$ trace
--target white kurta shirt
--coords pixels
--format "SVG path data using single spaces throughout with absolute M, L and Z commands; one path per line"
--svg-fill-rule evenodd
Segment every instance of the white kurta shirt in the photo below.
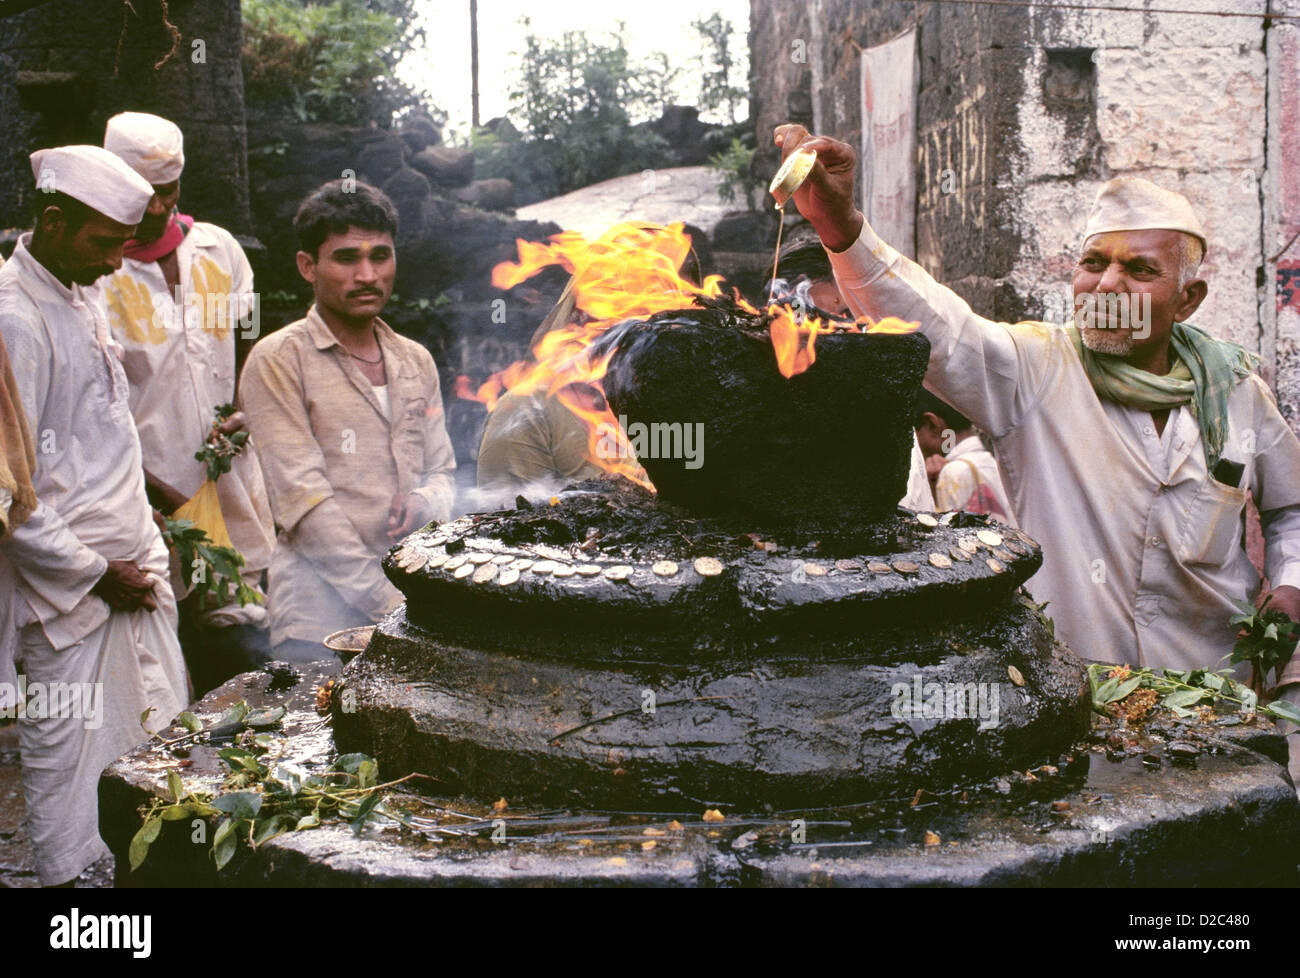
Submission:
M 112 559 L 129 560 L 158 579 L 158 591 L 170 601 L 167 554 L 145 493 L 139 442 L 129 410 L 129 384 L 116 354 L 102 306 L 80 286 L 67 289 L 27 251 L 30 233 L 20 238 L 10 262 L 0 269 L 0 336 L 6 345 L 35 443 L 37 466 L 32 479 L 40 503 L 29 519 L 0 544 L 0 620 L 0 652 L 0 682 L 14 682 L 15 628 L 38 622 L 54 650 L 68 648 L 105 623 L 111 614 L 108 604 L 90 593 Z M 180 657 L 178 643 L 153 653 L 159 658 Z
M 190 497 L 206 479 L 205 466 L 193 457 L 209 436 L 216 406 L 235 401 L 236 365 L 235 331 L 228 313 L 228 300 L 239 303 L 233 324 L 239 329 L 239 316 L 252 307 L 253 275 L 243 250 L 228 231 L 211 224 L 196 222 L 176 250 L 181 293 L 179 306 L 159 263 L 124 259 L 120 271 L 95 283 L 103 295 L 113 336 L 123 349 L 123 364 L 131 387 L 130 404 L 140 439 L 145 469 Z M 234 547 L 244 556 L 244 575 L 254 579 L 268 566 L 275 539 L 271 513 L 254 445 L 249 442 L 217 484 L 222 513 Z
M 1300 586 L 1300 442 L 1282 417 L 1266 384 L 1254 374 L 1237 385 L 1228 401 L 1229 431 L 1223 457 L 1245 465 L 1240 487 L 1226 486 L 1209 477 L 1198 426 L 1189 409 L 1171 411 L 1162 439 L 1149 413 L 1098 399 L 1066 331 L 1046 323 L 1001 324 L 976 316 L 965 302 L 882 241 L 865 225 L 859 239 L 844 252 L 830 255 L 842 293 L 856 314 L 916 321 L 933 346 L 925 385 L 993 437 L 1012 506 L 1022 528 L 1042 544 L 1045 564 L 1026 585 L 1056 624 L 1056 635 L 1088 659 L 1155 667 L 1217 667 L 1234 645 L 1235 630 L 1227 621 L 1258 590 L 1258 577 L 1243 547 L 1243 510 L 1249 488 L 1261 511 L 1270 583 Z

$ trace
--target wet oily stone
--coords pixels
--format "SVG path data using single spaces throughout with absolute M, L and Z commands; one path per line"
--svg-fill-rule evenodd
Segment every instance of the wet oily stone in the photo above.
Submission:
M 705 670 L 687 654 L 654 662 L 521 654 L 449 642 L 398 611 L 378 628 L 368 650 L 349 665 L 344 681 L 358 708 L 334 718 L 339 749 L 376 755 L 383 769 L 414 770 L 438 778 L 446 790 L 481 797 L 502 795 L 545 805 L 650 811 L 686 810 L 706 803 L 756 808 L 857 803 L 895 791 L 901 778 L 936 787 L 1030 765 L 1045 752 L 1064 749 L 1087 727 L 1089 710 L 1081 665 L 1071 652 L 1054 643 L 1031 609 L 1013 600 L 964 621 L 964 642 L 913 623 L 874 631 L 874 653 L 846 656 L 832 645 L 817 656 L 773 645 L 757 670 L 748 655 L 716 655 Z M 1010 680 L 1006 655 L 1013 654 L 1023 687 Z M 654 712 L 642 711 L 650 690 Z
M 142 869 L 132 873 L 127 848 L 140 826 L 139 807 L 151 798 L 168 799 L 166 771 L 177 759 L 142 745 L 108 767 L 100 780 L 100 832 L 115 856 L 118 887 L 429 887 L 582 886 L 586 887 L 945 886 L 1294 886 L 1300 854 L 1300 806 L 1283 766 L 1239 745 L 1221 742 L 1190 765 L 1147 771 L 1137 757 L 1112 765 L 1082 752 L 1063 772 L 1050 800 L 1023 805 L 1018 788 L 1006 777 L 991 779 L 981 788 L 925 795 L 925 804 L 911 806 L 917 787 L 932 787 L 905 777 L 891 799 L 849 807 L 798 809 L 806 823 L 802 844 L 793 844 L 791 818 L 724 807 L 715 821 L 699 806 L 660 815 L 541 810 L 510 797 L 506 839 L 492 842 L 495 798 L 432 796 L 427 801 L 389 796 L 397 809 L 454 827 L 466 823 L 438 813 L 450 809 L 478 819 L 464 836 L 426 837 L 377 821 L 358 837 L 345 822 L 326 821 L 319 829 L 281 835 L 251 851 L 243 846 L 227 868 L 217 873 L 206 846 L 193 844 L 191 821 L 166 822 Z M 288 707 L 282 728 L 272 740 L 268 761 L 310 771 L 324 771 L 339 751 L 315 712 L 315 688 L 337 673 L 337 663 L 294 667 L 302 678 L 286 691 L 261 672 L 236 677 L 192 707 L 198 717 L 213 723 L 232 703 L 245 698 L 254 709 Z M 214 790 L 226 772 L 216 754 L 225 745 L 197 743 L 187 750 L 186 789 Z M 1223 851 L 1224 839 L 1231 839 L 1231 858 L 1211 859 L 1204 854 Z M 941 834 L 944 845 L 926 848 L 927 833 Z M 400 776 L 400 769 L 380 767 L 384 781 Z
M 636 486 L 597 480 L 558 494 L 553 505 L 480 514 L 413 534 L 383 562 L 388 577 L 407 597 L 411 621 L 430 626 L 448 642 L 510 650 L 526 655 L 545 653 L 599 660 L 624 657 L 701 658 L 746 649 L 759 656 L 776 641 L 790 647 L 824 651 L 829 640 L 842 653 L 868 654 L 869 630 L 896 622 L 960 617 L 1005 599 L 1041 565 L 1041 551 L 1035 546 L 999 562 L 975 537 L 980 532 L 1000 541 L 1011 529 L 968 514 L 953 514 L 947 523 L 931 517 L 927 526 L 906 510 L 861 531 L 860 539 L 789 532 L 768 540 L 746 523 L 687 514 Z M 482 586 L 494 580 L 492 566 L 521 571 L 503 587 Z M 411 554 L 429 555 L 422 565 L 411 563 Z M 970 559 L 966 549 L 979 551 L 983 559 Z M 872 546 L 843 555 L 844 547 Z

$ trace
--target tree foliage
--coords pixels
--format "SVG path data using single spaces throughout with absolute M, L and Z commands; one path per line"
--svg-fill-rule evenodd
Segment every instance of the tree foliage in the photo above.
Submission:
M 395 65 L 424 38 L 414 19 L 415 0 L 246 0 L 242 4 L 244 31 L 243 66 L 246 101 L 251 109 L 287 115 L 301 121 L 329 121 L 350 125 L 364 125 L 372 121 L 387 128 L 397 114 L 422 103 L 421 94 L 395 77 Z

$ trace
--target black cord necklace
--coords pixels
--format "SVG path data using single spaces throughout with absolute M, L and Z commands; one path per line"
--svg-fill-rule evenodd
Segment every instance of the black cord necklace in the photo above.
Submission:
M 359 356 L 349 351 L 349 355 L 355 359 L 361 362 L 372 365 L 376 365 L 383 362 L 383 352 L 381 347 L 379 359 L 373 360 L 369 360 Z

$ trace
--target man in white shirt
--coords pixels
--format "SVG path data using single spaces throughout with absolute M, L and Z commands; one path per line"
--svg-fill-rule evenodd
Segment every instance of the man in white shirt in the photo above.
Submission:
M 855 155 L 849 145 L 784 125 L 774 135 L 786 156 L 799 145 L 819 152 L 818 163 L 794 200 L 826 246 L 845 297 L 856 313 L 917 321 L 932 346 L 926 385 L 992 436 L 1020 526 L 1043 545 L 1044 565 L 1027 584 L 1036 599 L 1049 601 L 1057 635 L 1088 659 L 1182 669 L 1217 666 L 1234 645 L 1236 629 L 1227 620 L 1258 590 L 1259 580 L 1242 544 L 1242 514 L 1248 489 L 1261 510 L 1272 606 L 1300 619 L 1300 445 L 1246 352 L 1186 324 L 1208 290 L 1195 273 L 1204 249 L 1205 237 L 1186 199 L 1141 180 L 1121 179 L 1103 186 L 1088 222 L 1073 285 L 1077 308 L 1095 308 L 1098 300 L 1122 295 L 1147 311 L 1144 320 L 1094 319 L 1075 331 L 1044 323 L 1000 324 L 975 315 L 966 303 L 877 237 L 853 204 Z
M 121 269 L 96 285 L 103 293 L 114 337 L 124 350 L 123 362 L 131 388 L 131 409 L 140 437 L 147 488 L 156 508 L 168 516 L 195 494 L 206 479 L 206 466 L 194 456 L 209 437 L 216 407 L 236 400 L 236 335 L 256 301 L 251 268 L 241 247 L 227 230 L 179 213 L 177 206 L 184 160 L 182 132 L 174 123 L 153 114 L 126 112 L 108 119 L 104 145 L 152 185 L 154 194 L 132 240 L 127 243 Z M 257 603 L 239 604 L 233 597 L 225 606 L 194 607 L 194 598 L 181 604 L 181 637 L 198 696 L 236 674 L 256 668 L 270 656 L 267 608 Z M 258 592 L 275 544 L 272 517 L 255 445 L 249 441 L 217 483 L 217 495 L 230 541 L 243 558 L 244 582 Z M 227 436 L 246 427 L 243 413 L 236 413 L 221 428 Z
M 968 418 L 923 389 L 918 398 L 915 425 L 917 441 L 924 455 L 927 472 L 932 480 L 935 505 L 940 511 L 963 511 L 987 515 L 1010 525 L 1016 525 L 1002 482 L 996 459 L 985 447 L 977 431 Z
M 12 360 L 19 395 L 36 440 L 35 489 L 39 503 L 27 520 L 0 543 L 0 680 L 6 689 L 26 688 L 18 724 L 28 825 L 43 885 L 65 884 L 109 852 L 98 835 L 97 782 L 103 768 L 171 720 L 187 701 L 187 678 L 176 635 L 176 606 L 168 580 L 168 555 L 146 496 L 138 437 L 129 410 L 129 388 L 101 305 L 85 288 L 120 265 L 122 252 L 154 191 L 117 157 L 98 147 L 72 146 L 33 153 L 39 211 L 34 232 L 21 236 L 10 261 L 0 271 L 0 334 Z M 34 694 L 58 683 L 69 692 L 59 706 Z

